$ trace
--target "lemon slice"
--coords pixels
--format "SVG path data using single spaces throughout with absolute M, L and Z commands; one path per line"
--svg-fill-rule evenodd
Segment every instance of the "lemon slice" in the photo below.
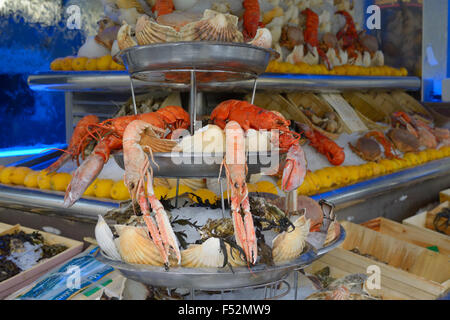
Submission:
M 110 179 L 99 179 L 95 185 L 94 190 L 95 196 L 99 198 L 110 198 L 111 191 L 113 184 L 114 186 L 114 181 Z
M 180 184 L 179 187 L 178 195 L 180 196 L 185 194 L 193 192 L 193 191 L 190 187 L 183 185 Z M 167 194 L 167 198 L 170 199 L 175 198 L 176 196 L 176 187 L 172 187 Z
M 112 199 L 121 201 L 130 199 L 130 194 L 127 187 L 125 185 L 123 180 L 121 180 L 114 183 L 111 189 L 110 196 Z

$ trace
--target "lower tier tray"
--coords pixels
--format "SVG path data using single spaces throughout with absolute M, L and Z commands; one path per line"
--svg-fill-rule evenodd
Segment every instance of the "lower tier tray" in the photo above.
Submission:
M 96 256 L 99 261 L 113 267 L 121 272 L 125 277 L 148 285 L 172 288 L 179 288 L 209 290 L 222 290 L 256 286 L 274 282 L 280 280 L 290 272 L 294 270 L 303 269 L 319 258 L 337 247 L 345 240 L 346 234 L 344 229 L 341 225 L 341 233 L 339 238 L 333 243 L 315 252 L 313 248 L 308 245 L 306 251 L 298 258 L 290 262 L 277 266 L 269 267 L 263 264 L 249 268 L 245 267 L 233 267 L 232 271 L 228 266 L 222 269 L 208 268 L 195 269 L 193 268 L 172 268 L 167 271 L 163 267 L 159 267 L 131 264 L 112 260 L 106 257 L 99 251 Z

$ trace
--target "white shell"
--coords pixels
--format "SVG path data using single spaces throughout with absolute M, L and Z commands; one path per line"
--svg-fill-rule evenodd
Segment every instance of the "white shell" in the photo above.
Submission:
M 259 28 L 253 40 L 249 42 L 249 44 L 260 47 L 268 49 L 272 47 L 272 35 L 269 29 L 265 28 Z
M 372 60 L 372 66 L 383 66 L 384 64 L 384 55 L 382 51 L 376 51 Z
M 192 245 L 187 249 L 181 252 L 182 258 L 182 266 L 187 267 L 195 268 L 208 267 L 222 267 L 224 262 L 224 255 L 221 249 L 220 244 L 220 240 L 217 238 L 210 238 L 200 245 Z
M 98 221 L 95 230 L 95 236 L 98 244 L 102 251 L 110 258 L 114 260 L 121 260 L 121 257 L 115 244 L 112 231 L 111 230 L 101 215 L 99 215 Z
M 305 216 L 302 216 L 294 222 L 295 229 L 293 231 L 283 232 L 273 239 L 272 245 L 272 249 L 273 261 L 277 264 L 292 260 L 300 256 L 304 248 L 306 243 L 306 239 L 309 233 L 310 225 L 310 220 L 305 218 Z

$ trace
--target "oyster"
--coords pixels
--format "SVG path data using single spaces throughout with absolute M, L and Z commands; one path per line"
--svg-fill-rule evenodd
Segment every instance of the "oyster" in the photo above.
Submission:
M 280 264 L 284 262 L 292 260 L 300 256 L 306 244 L 306 239 L 309 232 L 310 224 L 310 220 L 305 218 L 305 216 L 302 216 L 294 222 L 295 229 L 286 231 L 278 235 L 273 241 L 272 250 L 273 260 L 276 264 Z
M 121 257 L 118 251 L 113 237 L 113 233 L 101 215 L 99 215 L 97 224 L 95 228 L 95 236 L 99 246 L 104 253 L 111 259 L 120 261 Z

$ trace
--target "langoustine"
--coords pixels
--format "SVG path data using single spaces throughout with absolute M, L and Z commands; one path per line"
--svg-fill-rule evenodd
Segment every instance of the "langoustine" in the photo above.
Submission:
M 179 106 L 169 106 L 154 112 L 129 116 L 125 116 L 113 119 L 106 120 L 101 123 L 94 123 L 98 120 L 93 117 L 86 117 L 78 123 L 71 138 L 69 145 L 69 149 L 59 158 L 55 164 L 46 169 L 49 171 L 55 171 L 65 162 L 70 159 L 69 154 L 74 158 L 78 159 L 80 154 L 84 160 L 84 150 L 88 143 L 93 140 L 97 140 L 98 142 L 93 151 L 85 161 L 76 170 L 70 183 L 67 188 L 64 200 L 64 206 L 69 207 L 73 205 L 82 195 L 87 188 L 98 175 L 109 158 L 111 151 L 122 150 L 122 137 L 127 126 L 134 120 L 141 120 L 159 129 L 172 131 L 179 128 L 186 129 L 189 127 L 189 114 Z
M 169 267 L 169 258 L 171 251 L 176 255 L 178 265 L 181 263 L 181 255 L 178 242 L 166 212 L 162 204 L 156 197 L 153 188 L 153 177 L 150 171 L 150 161 L 145 151 L 150 153 L 153 151 L 148 146 L 142 147 L 139 143 L 142 135 L 146 129 L 158 130 L 148 123 L 140 120 L 135 120 L 127 126 L 123 136 L 123 142 L 124 164 L 125 168 L 124 181 L 130 193 L 133 202 L 138 201 L 146 225 L 150 233 L 151 238 L 158 249 L 165 265 Z M 155 213 L 153 218 L 150 213 L 150 207 Z
M 299 143 L 299 135 L 289 129 L 290 121 L 286 119 L 277 113 L 260 108 L 246 101 L 234 100 L 229 100 L 223 102 L 216 107 L 211 114 L 211 121 L 223 129 L 229 121 L 237 121 L 244 131 L 251 129 L 260 130 L 278 130 L 280 135 L 273 135 L 279 138 L 279 146 L 282 152 L 287 152 L 286 160 L 283 171 L 282 182 L 282 188 L 286 191 L 291 191 L 297 188 L 302 184 L 306 174 L 306 160 L 304 152 Z

